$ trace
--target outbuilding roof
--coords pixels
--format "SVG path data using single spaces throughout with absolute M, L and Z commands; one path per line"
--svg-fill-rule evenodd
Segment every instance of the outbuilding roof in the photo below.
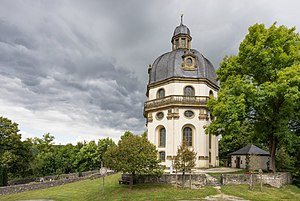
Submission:
M 270 155 L 269 152 L 263 150 L 252 144 L 248 144 L 248 145 L 236 151 L 229 154 L 230 155 L 249 155 L 253 154 L 256 155 L 260 155 L 269 156 Z

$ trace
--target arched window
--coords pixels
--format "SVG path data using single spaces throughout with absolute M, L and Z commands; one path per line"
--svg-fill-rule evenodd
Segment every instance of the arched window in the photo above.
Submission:
M 166 129 L 163 127 L 159 129 L 159 147 L 165 147 L 166 145 Z
M 166 152 L 162 151 L 160 152 L 159 153 L 159 158 L 163 163 L 165 160 L 165 153 Z
M 183 141 L 187 146 L 191 146 L 193 145 L 192 141 L 193 143 L 193 136 L 192 129 L 189 127 L 185 127 L 183 130 Z
M 161 98 L 165 97 L 165 90 L 163 89 L 159 89 L 157 93 L 157 98 Z
M 194 88 L 190 86 L 188 86 L 184 88 L 184 96 L 194 96 L 195 95 Z
M 209 93 L 209 97 L 214 97 L 214 94 L 212 90 L 210 90 Z

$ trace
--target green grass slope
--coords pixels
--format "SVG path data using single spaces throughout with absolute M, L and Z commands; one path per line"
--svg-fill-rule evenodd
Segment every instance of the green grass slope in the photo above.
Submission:
M 119 185 L 118 182 L 121 174 L 116 174 L 106 177 L 105 178 L 105 184 L 104 193 L 102 193 L 102 179 L 89 180 L 89 179 L 64 185 L 59 186 L 46 189 L 30 191 L 21 193 L 4 196 L 0 196 L 0 201 L 10 201 L 36 199 L 49 199 L 57 201 L 127 201 L 158 200 L 162 201 L 179 200 L 199 200 L 207 196 L 219 194 L 213 187 L 205 187 L 201 189 L 195 190 L 176 188 L 170 185 L 162 184 L 157 184 L 135 185 L 132 190 L 128 185 Z M 236 185 L 232 186 L 222 186 L 221 192 L 228 195 L 232 195 L 254 201 L 268 201 L 270 200 L 275 201 L 283 200 L 300 201 L 300 188 L 292 185 L 289 185 L 283 188 L 278 189 L 264 186 L 262 192 L 260 191 L 259 186 L 255 186 L 255 190 L 249 190 L 248 185 Z
M 57 201 L 108 201 L 112 200 L 115 201 L 120 200 L 124 201 L 128 200 L 132 201 L 139 200 L 166 200 L 189 199 L 198 199 L 203 198 L 207 196 L 217 194 L 216 190 L 211 187 L 206 187 L 202 189 L 196 190 L 185 189 L 175 188 L 173 186 L 164 184 L 158 184 L 136 185 L 132 189 L 127 185 L 119 185 L 118 182 L 120 175 L 116 174 L 105 178 L 104 193 L 102 193 L 102 179 L 89 180 L 89 179 L 64 185 L 40 190 L 29 191 L 21 193 L 4 196 L 0 196 L 0 201 L 13 201 L 17 200 L 40 199 L 49 199 Z

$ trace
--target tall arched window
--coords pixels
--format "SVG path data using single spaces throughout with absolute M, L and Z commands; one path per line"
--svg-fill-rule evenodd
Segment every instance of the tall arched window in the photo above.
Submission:
M 214 94 L 212 90 L 210 90 L 209 93 L 209 97 L 214 97 Z
M 166 152 L 162 151 L 160 152 L 159 153 L 159 158 L 163 163 L 165 160 L 165 153 Z
M 161 89 L 158 90 L 157 94 L 157 98 L 161 98 L 165 97 L 165 90 L 161 88 Z
M 166 145 L 166 130 L 163 126 L 163 128 L 160 128 L 159 131 L 159 147 L 165 147 Z
M 185 127 L 183 130 L 183 142 L 188 146 L 192 146 L 193 144 L 193 136 L 192 129 L 189 127 Z
M 188 86 L 184 88 L 184 95 L 187 96 L 194 96 L 195 95 L 194 88 L 190 86 Z

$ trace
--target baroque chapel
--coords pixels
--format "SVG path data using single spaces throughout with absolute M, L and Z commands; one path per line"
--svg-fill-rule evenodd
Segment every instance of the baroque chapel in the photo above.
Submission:
M 217 136 L 205 133 L 204 126 L 210 124 L 212 117 L 207 107 L 207 102 L 210 97 L 217 97 L 217 93 L 219 88 L 216 78 L 215 70 L 211 62 L 198 51 L 191 48 L 191 43 L 192 39 L 189 28 L 183 24 L 181 19 L 180 25 L 175 28 L 171 41 L 172 45 L 172 51 L 163 54 L 156 59 L 152 65 L 148 67 L 149 81 L 147 87 L 147 100 L 144 105 L 144 116 L 147 122 L 147 132 L 148 140 L 157 147 L 161 164 L 172 170 L 173 160 L 177 153 L 178 147 L 184 142 L 196 152 L 196 168 L 202 168 L 215 167 L 219 165 L 218 150 L 218 141 Z

